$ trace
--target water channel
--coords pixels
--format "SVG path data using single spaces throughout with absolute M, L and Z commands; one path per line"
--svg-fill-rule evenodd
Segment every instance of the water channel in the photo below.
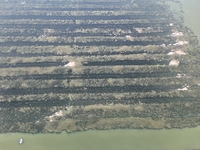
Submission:
M 69 134 L 65 132 L 58 134 L 47 133 L 45 134 L 34 134 L 14 133 L 10 133 L 0 134 L 0 149 L 3 150 L 185 150 L 200 149 L 200 126 L 195 128 L 173 129 L 151 130 L 145 129 L 139 130 L 141 129 L 108 130 L 102 131 L 90 130 L 92 131 L 78 132 Z M 184 11 L 185 25 L 189 27 L 197 36 L 200 42 L 200 22 L 198 18 L 200 13 L 200 0 L 180 0 Z M 21 137 L 25 140 L 23 144 L 19 146 L 18 141 Z M 175 9 L 180 6 L 176 4 L 171 7 Z

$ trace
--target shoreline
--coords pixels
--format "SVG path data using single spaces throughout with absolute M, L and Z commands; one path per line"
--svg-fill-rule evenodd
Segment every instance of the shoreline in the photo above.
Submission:
M 88 131 L 93 132 L 97 131 L 98 132 L 102 131 L 104 132 L 108 131 L 127 130 L 131 130 L 129 131 L 136 130 L 141 130 L 154 131 L 169 130 L 178 130 L 191 129 L 200 128 L 200 125 L 199 125 L 192 127 L 193 126 L 189 127 L 185 127 L 181 128 L 176 127 L 172 128 L 119 128 L 113 129 L 115 128 L 111 129 L 95 129 L 81 130 L 69 132 L 66 130 L 64 130 L 60 132 L 34 132 L 36 133 L 28 132 L 4 132 L 6 133 L 2 132 L 0 133 L 0 137 L 1 135 L 12 134 L 22 134 L 35 135 L 44 134 L 42 135 L 49 134 L 57 134 L 55 135 L 65 134 L 69 135 L 74 134 L 83 133 Z

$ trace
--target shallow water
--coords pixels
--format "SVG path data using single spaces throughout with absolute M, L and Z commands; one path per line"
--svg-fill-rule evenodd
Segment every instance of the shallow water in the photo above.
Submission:
M 95 130 L 83 132 L 78 132 L 70 134 L 63 132 L 60 134 L 33 134 L 35 135 L 29 134 L 12 133 L 4 134 L 0 134 L 0 143 L 1 149 L 6 150 L 53 150 L 57 149 L 62 150 L 114 150 L 132 150 L 136 149 L 145 150 L 188 150 L 200 148 L 200 141 L 199 143 L 200 136 L 199 131 L 200 133 L 200 127 L 195 128 L 175 129 L 166 130 L 168 129 L 158 130 L 146 130 L 148 129 L 138 130 L 134 129 L 134 130 L 127 129 L 123 130 L 115 130 L 97 131 Z M 26 141 L 21 145 L 18 144 L 18 139 L 22 138 Z
M 200 0 L 180 0 L 180 1 L 182 4 L 182 8 L 184 12 L 183 14 L 184 18 L 184 24 L 188 27 L 194 32 L 200 42 L 200 23 L 199 19 L 200 9 Z M 179 13 L 181 9 L 179 4 L 171 2 L 169 3 L 170 5 L 172 10 L 174 10 Z

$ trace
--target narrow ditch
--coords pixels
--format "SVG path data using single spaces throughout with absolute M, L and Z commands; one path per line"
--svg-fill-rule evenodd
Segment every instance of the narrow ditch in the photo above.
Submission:
M 118 60 L 114 61 L 99 61 L 89 62 L 91 61 L 83 63 L 84 66 L 108 66 L 123 65 L 168 65 L 169 63 L 169 61 L 167 60 L 163 61 L 153 60 Z
M 35 62 L 33 63 L 22 63 L 8 64 L 0 64 L 0 68 L 10 68 L 8 67 L 12 68 L 25 67 L 47 67 L 58 66 L 62 66 L 66 64 L 67 63 L 57 62 Z

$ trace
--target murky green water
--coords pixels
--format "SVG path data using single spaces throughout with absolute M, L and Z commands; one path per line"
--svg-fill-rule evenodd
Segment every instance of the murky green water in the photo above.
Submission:
M 4 134 L 0 134 L 0 150 L 188 150 L 200 148 L 200 127 L 195 128 L 191 128 L 163 130 L 119 130 L 97 131 L 93 130 L 93 131 L 80 132 L 69 134 L 65 132 L 58 134 L 36 134 L 34 135 L 30 134 L 12 133 Z M 200 9 L 200 0 L 181 0 L 183 7 L 185 20 L 185 24 L 194 31 L 200 42 L 200 23 L 199 19 Z M 25 141 L 23 145 L 18 145 L 18 139 L 23 138 Z M 174 5 L 174 8 L 178 7 Z
M 184 12 L 185 21 L 185 25 L 192 29 L 192 31 L 197 35 L 199 42 L 200 40 L 200 22 L 199 18 L 200 12 L 200 1 L 198 0 L 181 0 L 181 1 L 183 5 L 183 9 L 185 13 Z
M 5 150 L 57 150 L 55 149 L 62 150 L 122 150 L 188 150 L 200 148 L 200 141 L 199 143 L 200 135 L 200 127 L 195 128 L 176 129 L 166 130 L 167 129 L 159 130 L 119 130 L 97 131 L 78 132 L 76 133 L 68 134 L 64 132 L 60 134 L 34 134 L 36 135 L 28 134 L 21 134 L 17 133 L 1 134 L 0 137 L 0 149 Z M 17 140 L 21 138 L 24 138 L 25 141 L 23 145 L 19 145 Z
M 198 38 L 199 42 L 200 40 L 200 22 L 199 18 L 200 10 L 200 0 L 180 0 L 181 4 L 182 2 L 182 6 L 184 13 L 183 12 L 184 18 L 184 24 L 192 30 Z M 181 8 L 180 10 L 180 5 L 176 3 L 170 2 L 170 3 L 172 10 L 175 10 L 176 12 L 180 12 Z

